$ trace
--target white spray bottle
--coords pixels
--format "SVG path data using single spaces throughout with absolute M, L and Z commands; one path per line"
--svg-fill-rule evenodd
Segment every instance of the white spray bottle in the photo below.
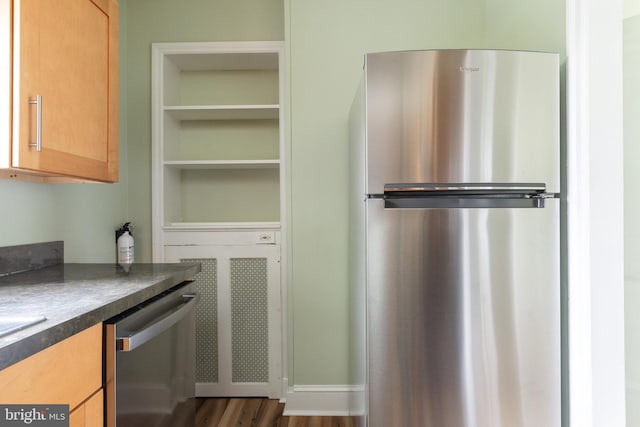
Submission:
M 134 261 L 134 240 L 131 231 L 131 226 L 129 222 L 126 222 L 121 228 L 116 231 L 117 253 L 117 260 L 118 264 L 123 265 L 131 265 Z

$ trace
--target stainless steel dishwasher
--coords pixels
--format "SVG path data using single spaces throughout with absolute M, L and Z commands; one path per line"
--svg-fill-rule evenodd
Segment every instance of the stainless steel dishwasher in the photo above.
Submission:
M 107 427 L 131 427 L 135 426 L 154 427 L 193 427 L 195 419 L 195 308 L 199 296 L 192 291 L 192 282 L 185 282 L 105 322 L 105 415 Z

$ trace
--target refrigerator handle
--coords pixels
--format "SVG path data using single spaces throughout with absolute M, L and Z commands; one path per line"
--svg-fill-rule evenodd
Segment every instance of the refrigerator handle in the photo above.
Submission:
M 497 192 L 527 194 L 544 193 L 547 186 L 543 183 L 392 183 L 384 185 L 384 193 L 407 192 L 453 192 L 458 193 L 473 192 L 492 193 Z
M 544 208 L 546 199 L 558 198 L 559 194 L 547 192 L 545 184 L 537 183 L 449 183 L 445 184 L 435 183 L 404 183 L 400 184 L 385 184 L 384 194 L 369 195 L 370 198 L 382 198 L 385 202 L 385 208 Z

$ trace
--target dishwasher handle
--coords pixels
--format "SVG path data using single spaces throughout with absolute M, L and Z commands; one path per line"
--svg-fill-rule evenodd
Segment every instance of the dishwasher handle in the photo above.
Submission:
M 195 306 L 199 299 L 199 295 L 195 293 L 182 294 L 183 302 L 164 313 L 151 323 L 141 330 L 130 332 L 126 332 L 116 337 L 116 347 L 117 351 L 128 352 L 133 350 L 170 328 L 184 318 Z

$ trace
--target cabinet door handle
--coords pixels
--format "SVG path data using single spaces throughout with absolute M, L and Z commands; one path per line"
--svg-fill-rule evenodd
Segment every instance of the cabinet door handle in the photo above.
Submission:
M 42 96 L 38 94 L 35 99 L 29 99 L 29 104 L 36 104 L 36 143 L 29 143 L 29 147 L 35 147 L 37 152 L 42 152 Z

